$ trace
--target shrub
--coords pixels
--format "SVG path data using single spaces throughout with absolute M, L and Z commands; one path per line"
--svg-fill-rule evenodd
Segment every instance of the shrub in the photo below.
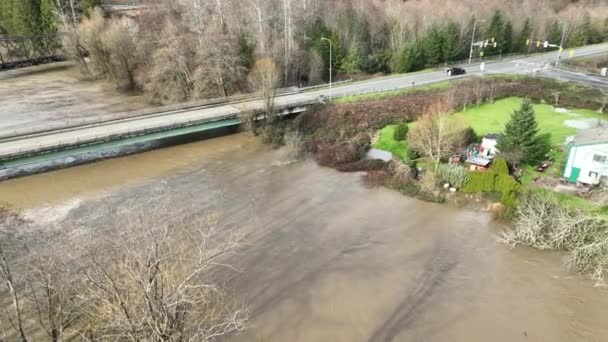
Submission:
M 432 172 L 427 170 L 422 176 L 420 179 L 420 186 L 422 191 L 428 193 L 432 193 L 437 190 L 437 179 L 436 174 Z
M 442 182 L 446 182 L 453 186 L 457 188 L 461 188 L 468 182 L 469 178 L 469 174 L 466 169 L 462 167 L 457 165 L 447 164 L 443 164 L 439 167 L 437 176 Z
M 393 176 L 391 181 L 398 185 L 402 185 L 410 183 L 414 180 L 415 176 L 415 171 L 409 166 L 401 162 L 395 161 L 390 162 L 389 170 Z
M 496 174 L 490 171 L 486 172 L 475 171 L 469 173 L 469 180 L 462 189 L 463 192 L 471 193 L 486 192 L 490 192 L 494 191 L 495 186 Z
M 304 139 L 303 134 L 296 130 L 289 130 L 284 136 L 283 141 L 284 139 L 285 148 L 287 156 L 290 160 L 298 160 L 303 156 L 304 152 Z
M 509 175 L 509 168 L 507 162 L 504 158 L 495 158 L 493 162 L 491 169 L 494 173 L 499 174 L 504 174 Z
M 540 249 L 565 250 L 571 251 L 566 259 L 566 263 L 570 269 L 591 274 L 595 279 L 602 280 L 608 269 L 608 217 L 577 209 L 570 209 L 561 204 L 558 196 L 554 193 L 546 191 L 529 191 L 522 196 L 521 203 L 515 211 L 514 228 L 503 233 L 500 241 L 513 246 L 520 244 L 531 246 Z
M 496 174 L 495 181 L 494 190 L 503 194 L 508 194 L 512 192 L 518 192 L 520 188 L 520 184 L 511 176 L 507 174 Z
M 400 123 L 395 127 L 394 134 L 394 140 L 397 141 L 406 141 L 409 128 L 408 130 L 408 124 L 406 123 Z

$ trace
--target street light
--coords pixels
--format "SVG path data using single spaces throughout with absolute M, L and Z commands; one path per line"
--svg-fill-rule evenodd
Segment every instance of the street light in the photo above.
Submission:
M 473 53 L 473 49 L 475 41 L 475 36 L 477 24 L 479 22 L 485 22 L 488 20 L 483 19 L 481 20 L 476 20 L 474 23 L 474 25 L 472 33 L 471 43 L 469 60 L 469 64 L 473 63 L 472 62 Z
M 563 23 L 562 34 L 562 35 L 558 52 L 556 59 L 555 67 L 557 68 L 559 67 L 559 63 L 563 49 L 564 39 L 565 41 L 566 30 L 568 26 L 567 23 Z
M 321 40 L 325 40 L 328 42 L 329 42 L 330 51 L 329 58 L 329 79 L 330 99 L 330 103 L 332 100 L 332 55 L 333 46 L 332 48 L 332 42 L 330 39 L 323 37 L 322 36 Z

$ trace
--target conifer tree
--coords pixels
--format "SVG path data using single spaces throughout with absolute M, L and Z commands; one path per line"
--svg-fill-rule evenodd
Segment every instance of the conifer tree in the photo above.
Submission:
M 399 72 L 404 73 L 413 71 L 420 70 L 424 67 L 425 63 L 424 54 L 423 48 L 421 43 L 415 41 L 407 44 L 403 49 L 399 65 Z
M 532 31 L 532 23 L 530 18 L 527 18 L 524 23 L 523 27 L 518 38 L 516 51 L 519 52 L 525 53 L 529 52 L 529 46 L 526 42 L 533 37 L 531 37 Z
M 534 163 L 540 161 L 548 153 L 550 146 L 548 146 L 546 138 L 538 135 L 539 131 L 538 124 L 536 120 L 533 105 L 529 99 L 525 99 L 520 108 L 512 113 L 510 120 L 506 123 L 504 132 L 498 143 L 497 148 L 504 156 L 511 156 L 506 159 L 516 162 L 512 156 L 517 156 L 522 162 L 529 163 Z
M 424 38 L 423 42 L 424 52 L 424 56 L 426 60 L 426 64 L 430 66 L 435 66 L 439 64 L 443 61 L 443 54 L 442 47 L 443 43 L 442 41 L 442 37 L 436 25 L 432 25 L 428 30 Z
M 562 35 L 562 26 L 559 22 L 559 21 L 555 20 L 550 25 L 548 34 L 547 39 L 550 43 L 554 44 L 559 45 Z
M 55 20 L 56 20 L 55 15 L 55 9 L 53 0 L 41 0 L 40 5 L 40 33 L 46 34 L 53 33 L 57 31 Z
M 513 46 L 513 27 L 511 22 L 510 20 L 506 22 L 503 32 L 503 45 L 498 45 L 498 49 L 504 53 L 508 53 L 512 52 Z
M 460 49 L 459 44 L 460 40 L 459 31 L 457 24 L 451 21 L 447 23 L 442 32 L 442 40 L 443 44 L 442 49 L 443 55 L 443 59 L 446 63 L 452 61 L 457 61 L 460 55 Z
M 490 48 L 487 54 L 494 54 L 500 50 L 498 49 L 504 48 L 504 31 L 505 25 L 503 17 L 501 11 L 497 10 L 492 17 L 488 28 L 485 34 L 485 39 L 490 39 L 494 38 L 497 44 L 497 49 Z

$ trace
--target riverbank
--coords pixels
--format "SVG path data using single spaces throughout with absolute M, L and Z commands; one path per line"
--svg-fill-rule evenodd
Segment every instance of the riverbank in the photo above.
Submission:
M 489 205 L 497 215 L 517 221 L 522 214 L 518 209 L 519 196 L 528 197 L 527 183 L 543 175 L 535 171 L 535 165 L 522 165 L 522 172 L 517 175 L 522 184 L 518 183 L 511 175 L 515 170 L 504 162 L 504 166 L 485 173 L 469 172 L 463 168 L 445 164 L 436 166 L 437 161 L 416 153 L 404 142 L 399 142 L 386 134 L 394 134 L 395 124 L 409 123 L 410 129 L 415 129 L 419 123 L 415 120 L 438 103 L 447 104 L 446 112 L 460 112 L 446 119 L 456 127 L 459 119 L 469 130 L 463 130 L 463 141 L 458 142 L 458 148 L 477 142 L 485 134 L 503 132 L 504 126 L 512 111 L 521 101 L 517 97 L 527 97 L 537 102 L 539 132 L 552 134 L 547 144 L 555 150 L 553 168 L 545 174 L 557 174 L 557 182 L 565 160 L 565 153 L 561 153 L 567 137 L 575 133 L 591 120 L 599 121 L 603 120 L 602 114 L 594 111 L 605 107 L 599 90 L 545 79 L 500 76 L 455 82 L 446 87 L 416 92 L 395 93 L 390 97 L 367 101 L 332 105 L 302 114 L 294 124 L 295 129 L 304 134 L 304 144 L 318 163 L 342 171 L 364 171 L 370 183 L 385 186 L 410 196 L 432 202 L 442 203 L 448 200 L 453 192 L 460 190 L 473 195 L 474 207 L 479 198 L 475 193 L 481 193 L 492 202 L 499 202 L 503 205 Z M 576 248 L 560 243 L 551 245 L 553 249 L 570 251 L 577 256 L 579 265 L 571 269 L 588 273 L 601 282 L 605 274 L 605 261 L 608 255 L 603 248 L 595 248 L 593 253 L 583 257 L 579 252 L 588 245 L 576 243 Z M 368 159 L 367 154 L 372 145 L 377 148 L 384 148 L 394 153 L 393 160 L 387 162 Z M 595 231 L 602 233 L 593 237 L 585 235 L 584 241 L 606 244 L 602 236 L 608 228 L 600 227 Z M 566 211 L 584 209 L 567 207 L 562 195 L 556 203 L 564 205 Z M 511 244 L 529 244 L 524 240 L 511 239 Z M 594 211 L 590 215 L 603 215 L 603 210 Z M 575 225 L 567 230 L 584 229 Z M 460 204 L 467 202 L 466 197 L 459 199 Z M 601 219 L 597 223 L 601 226 L 605 222 Z M 441 158 L 445 163 L 448 154 Z M 549 229 L 562 230 L 561 226 Z M 564 217 L 572 215 L 565 211 Z M 543 227 L 537 234 L 543 234 Z M 568 234 L 574 238 L 580 235 Z
M 216 214 L 223 230 L 246 236 L 246 244 L 233 259 L 240 272 L 221 273 L 221 279 L 249 308 L 251 319 L 247 330 L 229 341 L 309 341 L 328 340 L 342 342 L 401 340 L 452 341 L 524 341 L 536 339 L 601 341 L 608 338 L 603 314 L 608 304 L 606 289 L 592 287 L 593 283 L 562 268 L 562 253 L 540 252 L 530 248 L 507 249 L 497 245 L 494 237 L 506 228 L 486 213 L 421 202 L 380 187 L 368 187 L 358 173 L 341 173 L 309 161 L 285 164 L 282 152 L 260 144 L 255 138 L 240 134 L 157 150 L 0 183 L 3 199 L 19 206 L 41 230 L 54 226 L 70 228 L 75 221 L 83 232 L 99 232 L 130 211 L 140 211 L 145 214 L 150 202 L 161 200 L 173 209 L 193 217 Z

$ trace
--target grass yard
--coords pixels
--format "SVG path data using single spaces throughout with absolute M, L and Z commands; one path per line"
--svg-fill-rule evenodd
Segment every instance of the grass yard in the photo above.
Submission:
M 499 133 L 503 131 L 505 123 L 508 121 L 512 112 L 520 107 L 522 98 L 512 97 L 475 107 L 470 108 L 465 112 L 455 113 L 454 117 L 464 121 L 473 128 L 478 135 L 484 135 L 490 133 Z M 551 140 L 554 145 L 560 145 L 564 144 L 567 137 L 577 134 L 578 129 L 570 127 L 564 123 L 568 120 L 603 119 L 608 119 L 608 116 L 590 110 L 574 109 L 567 113 L 557 111 L 553 106 L 545 104 L 535 104 L 534 108 L 541 133 L 551 133 Z
M 375 148 L 390 152 L 404 160 L 408 159 L 408 151 L 407 141 L 396 141 L 394 138 L 394 132 L 397 125 L 390 125 L 385 127 L 381 130 L 379 140 L 374 144 L 374 148 Z

